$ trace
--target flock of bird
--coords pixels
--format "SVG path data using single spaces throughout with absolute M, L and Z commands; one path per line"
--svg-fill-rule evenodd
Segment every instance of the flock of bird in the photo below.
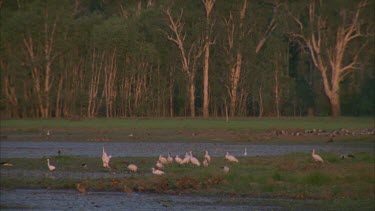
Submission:
M 193 154 L 191 150 L 190 152 L 186 152 L 184 158 L 180 158 L 178 154 L 173 158 L 169 152 L 166 158 L 161 154 L 156 162 L 155 167 L 151 168 L 153 174 L 158 175 L 162 175 L 166 173 L 163 170 L 165 166 L 173 163 L 174 162 L 180 165 L 184 165 L 190 163 L 195 166 L 201 166 L 201 162 Z M 103 167 L 111 169 L 109 163 L 112 156 L 107 154 L 103 146 L 102 155 L 102 159 Z M 211 161 L 211 157 L 206 150 L 202 162 L 204 167 L 208 167 Z M 138 172 L 138 167 L 134 164 L 128 162 L 124 162 L 128 170 L 135 173 Z M 239 163 L 238 159 L 234 156 L 226 152 L 224 158 L 230 162 L 235 163 Z M 315 148 L 312 151 L 312 158 L 317 162 L 324 163 L 322 157 L 315 153 Z M 50 164 L 50 159 L 47 159 L 47 164 L 50 171 L 56 170 L 55 166 Z M 228 173 L 229 171 L 229 166 L 223 166 L 219 168 L 221 168 L 223 172 Z M 245 148 L 244 156 L 247 156 L 247 149 Z M 82 164 L 82 167 L 87 167 L 87 164 Z

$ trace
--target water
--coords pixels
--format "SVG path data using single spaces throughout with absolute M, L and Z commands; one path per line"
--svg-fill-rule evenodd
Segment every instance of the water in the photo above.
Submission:
M 29 209 L 38 210 L 91 210 L 95 209 L 106 210 L 203 210 L 207 211 L 212 210 L 285 210 L 290 208 L 279 202 L 291 203 L 289 199 L 271 199 L 241 198 L 223 196 L 221 197 L 206 197 L 186 195 L 172 195 L 145 193 L 133 193 L 129 194 L 121 192 L 89 192 L 82 194 L 72 190 L 56 190 L 34 189 L 18 189 L 14 190 L 1 190 L 1 210 L 8 210 L 6 209 L 19 210 Z
M 107 153 L 115 157 L 140 156 L 149 157 L 153 157 L 169 153 L 183 155 L 188 151 L 192 151 L 198 154 L 203 154 L 203 150 L 208 150 L 211 156 L 224 156 L 226 151 L 236 156 L 244 156 L 245 148 L 247 148 L 247 156 L 281 155 L 293 152 L 310 152 L 314 148 L 318 151 L 335 152 L 339 154 L 343 153 L 363 151 L 373 151 L 374 145 L 369 146 L 365 145 L 345 145 L 321 143 L 312 145 L 300 144 L 254 144 L 247 144 L 209 143 L 201 142 L 203 143 L 167 143 L 145 142 L 92 142 L 78 141 L 74 142 L 68 141 L 0 141 L 1 148 L 0 153 L 0 158 L 38 158 L 56 156 L 60 150 L 63 155 L 70 155 L 90 157 L 97 157 L 102 155 L 102 147 L 104 146 Z

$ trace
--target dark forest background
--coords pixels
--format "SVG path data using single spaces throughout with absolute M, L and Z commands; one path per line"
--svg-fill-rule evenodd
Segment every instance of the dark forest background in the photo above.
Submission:
M 142 117 L 159 117 L 192 116 L 215 117 L 282 116 L 375 115 L 374 42 L 374 1 L 341 0 L 319 1 L 267 0 L 263 1 L 251 0 L 197 0 L 193 1 L 177 0 L 28 0 L 1 0 L 1 42 L 0 57 L 1 85 L 0 112 L 2 118 L 11 118 Z

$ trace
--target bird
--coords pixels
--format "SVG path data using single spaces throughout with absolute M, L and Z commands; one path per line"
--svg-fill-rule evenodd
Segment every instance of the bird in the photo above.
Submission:
M 87 164 L 86 163 L 82 163 L 81 165 L 83 168 L 87 168 Z
M 225 157 L 228 161 L 233 162 L 237 162 L 238 163 L 239 162 L 234 156 L 229 154 L 229 152 L 226 152 Z
M 200 166 L 201 165 L 198 159 L 193 156 L 190 157 L 190 161 L 193 165 Z
M 245 147 L 244 157 L 245 156 L 247 156 L 247 148 Z
M 168 163 L 173 163 L 173 156 L 172 158 L 171 153 L 168 153 L 168 155 L 167 159 Z
M 227 166 L 222 166 L 224 167 L 219 167 L 221 168 L 223 172 L 228 173 L 229 171 L 229 167 Z
M 186 164 L 190 162 L 190 157 L 188 153 L 186 151 L 185 156 L 181 163 L 179 164 Z
M 61 150 L 58 150 L 58 156 L 61 156 Z
M 135 164 L 131 164 L 127 162 L 123 162 L 127 165 L 127 169 L 131 172 L 132 172 L 136 173 L 138 169 L 138 168 Z
M 7 166 L 10 167 L 14 165 L 8 162 L 1 162 L 2 167 L 3 166 Z
M 319 162 L 323 163 L 324 161 L 323 160 L 319 155 L 315 154 L 315 149 L 312 150 L 312 155 L 313 159 L 317 162 Z
M 175 162 L 179 164 L 181 164 L 182 160 L 179 156 L 180 155 L 176 155 L 175 158 Z
M 77 190 L 81 193 L 85 193 L 86 191 L 86 189 L 84 185 L 80 183 L 77 183 L 76 186 Z
M 156 175 L 161 175 L 165 174 L 163 171 L 155 169 L 156 168 L 152 168 L 152 173 Z
M 200 166 L 201 165 L 199 161 L 196 157 L 193 156 L 192 151 L 189 152 L 190 154 L 189 158 L 190 156 L 190 161 L 193 165 Z
M 47 161 L 48 167 L 50 171 L 53 171 L 57 168 L 55 166 L 51 165 L 50 166 L 50 161 L 48 158 Z
M 347 156 L 347 157 L 354 158 L 355 158 L 354 154 L 349 153 Z
M 208 167 L 209 163 L 208 159 L 206 157 L 203 162 L 203 166 L 206 167 Z
M 110 168 L 109 163 L 110 160 L 112 156 L 110 155 L 108 156 L 104 149 L 104 146 L 103 148 L 103 152 L 102 157 L 103 167 L 105 167 Z
M 48 136 L 50 136 L 50 130 L 48 130 L 46 134 Z
M 211 158 L 210 155 L 209 156 L 207 149 L 205 152 L 205 156 L 204 156 L 206 160 L 207 158 L 207 162 L 211 162 Z
M 160 169 L 163 169 L 164 167 L 163 163 L 162 163 L 158 160 L 156 163 L 156 167 Z
M 168 162 L 166 158 L 161 155 L 159 155 L 159 161 L 163 164 L 168 164 Z

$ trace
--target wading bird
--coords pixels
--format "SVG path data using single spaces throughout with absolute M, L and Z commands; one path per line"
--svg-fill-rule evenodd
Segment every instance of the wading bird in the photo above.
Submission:
M 87 164 L 86 163 L 82 163 L 81 165 L 83 168 L 87 168 Z
M 186 151 L 185 156 L 181 163 L 179 164 L 186 164 L 190 162 L 190 157 L 188 153 Z
M 197 158 L 193 157 L 192 158 L 191 156 L 190 161 L 193 165 L 200 166 L 201 165 L 199 160 Z
M 5 166 L 10 167 L 14 165 L 8 162 L 2 162 L 0 164 L 3 166 Z
M 205 155 L 204 158 L 208 161 L 206 162 L 211 162 L 211 158 L 209 154 L 208 155 L 208 151 L 205 151 Z
M 128 163 L 130 162 L 123 162 L 126 164 L 127 168 L 130 172 L 132 172 L 136 173 L 138 169 L 138 168 L 136 165 L 132 164 Z
M 313 159 L 317 162 L 319 162 L 323 163 L 324 161 L 323 160 L 319 155 L 315 154 L 315 149 L 312 150 L 312 155 Z
M 232 155 L 231 155 L 227 152 L 226 151 L 225 157 L 228 161 L 233 162 L 238 162 L 236 163 L 240 162 Z
M 55 166 L 51 165 L 50 166 L 50 161 L 48 158 L 47 161 L 48 167 L 50 171 L 53 171 L 57 168 Z
M 160 170 L 156 170 L 155 168 L 152 168 L 152 173 L 156 175 L 161 175 L 166 174 L 164 172 Z
M 223 172 L 228 173 L 229 171 L 229 167 L 227 166 L 222 166 L 224 167 L 219 167 L 221 168 Z
M 104 149 L 104 148 L 103 146 L 103 150 L 102 157 L 103 167 L 105 167 L 110 168 L 109 163 L 112 156 L 110 155 L 108 156 Z
M 175 162 L 179 164 L 181 164 L 182 160 L 177 154 L 175 157 Z
M 168 162 L 166 158 L 161 155 L 159 155 L 159 161 L 163 164 L 168 164 Z
M 203 166 L 206 167 L 208 167 L 209 163 L 206 157 L 203 162 Z
M 172 163 L 173 163 L 173 156 L 172 158 L 171 153 L 168 153 L 168 155 L 167 160 L 169 164 Z
M 156 167 L 160 169 L 163 169 L 164 167 L 163 163 L 162 163 L 158 160 L 156 163 Z
M 247 156 L 247 148 L 245 147 L 244 157 L 245 156 Z

